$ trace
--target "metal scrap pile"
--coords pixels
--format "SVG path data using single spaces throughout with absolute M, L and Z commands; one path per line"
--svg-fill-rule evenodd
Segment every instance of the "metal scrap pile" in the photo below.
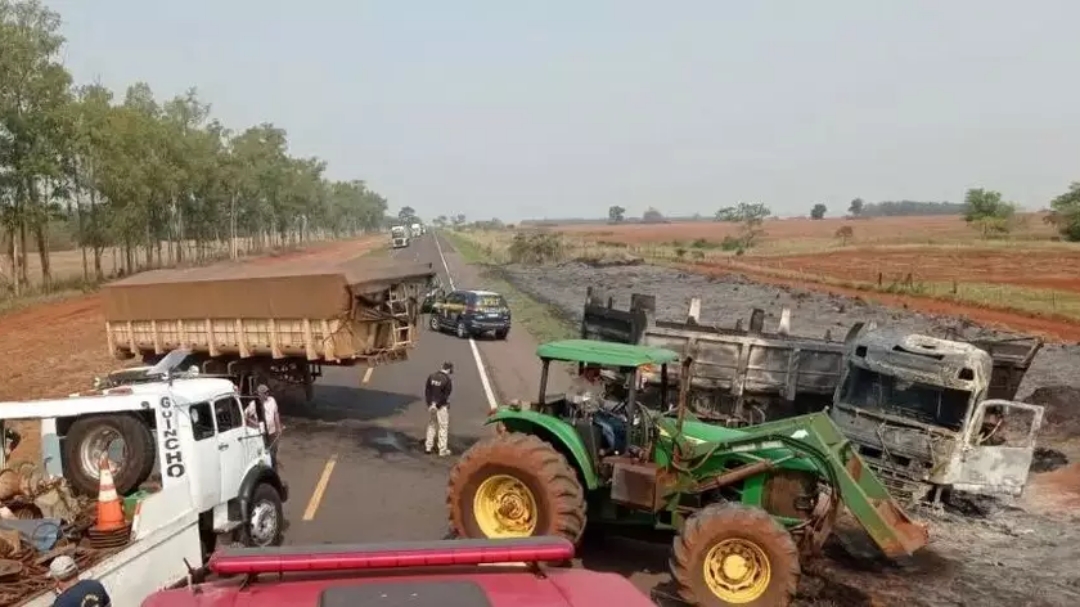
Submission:
M 128 538 L 108 538 L 104 543 L 90 537 L 96 518 L 96 502 L 83 497 L 74 497 L 63 477 L 45 481 L 36 466 L 27 463 L 16 468 L 0 468 L 0 606 L 17 605 L 49 589 L 52 584 L 48 574 L 49 563 L 58 556 L 67 555 L 74 558 L 80 569 L 84 570 L 122 548 L 128 543 Z

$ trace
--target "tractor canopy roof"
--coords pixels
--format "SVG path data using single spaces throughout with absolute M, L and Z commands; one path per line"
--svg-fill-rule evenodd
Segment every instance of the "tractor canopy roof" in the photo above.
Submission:
M 667 349 L 610 342 L 580 339 L 550 342 L 539 346 L 537 350 L 537 356 L 543 359 L 588 363 L 616 367 L 637 367 L 671 363 L 679 361 L 679 355 L 675 352 Z

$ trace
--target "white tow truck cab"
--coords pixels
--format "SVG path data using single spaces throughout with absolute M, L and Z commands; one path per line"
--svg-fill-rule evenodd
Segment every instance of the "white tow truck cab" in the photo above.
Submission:
M 264 422 L 255 427 L 246 423 L 239 395 L 231 381 L 221 378 L 172 376 L 172 368 L 187 356 L 184 352 L 172 352 L 153 369 L 162 375 L 161 381 L 125 385 L 63 399 L 0 403 L 0 431 L 6 420 L 40 420 L 42 460 L 47 478 L 62 476 L 75 466 L 70 457 L 96 462 L 114 446 L 104 440 L 83 440 L 78 449 L 65 448 L 72 428 L 105 436 L 111 431 L 126 443 L 123 450 L 129 456 L 117 466 L 117 476 L 148 467 L 139 459 L 139 441 L 150 439 L 150 463 L 157 461 L 162 488 L 141 501 L 138 520 L 133 523 L 129 546 L 81 573 L 104 583 L 115 605 L 137 605 L 151 592 L 183 581 L 188 573 L 185 561 L 196 569 L 202 566 L 220 538 L 250 546 L 281 545 L 284 519 L 282 503 L 288 498 L 287 488 L 273 467 L 264 439 Z M 34 607 L 51 605 L 54 597 L 49 592 L 25 604 Z M 0 466 L 4 465 L 5 449 L 0 449 Z M 146 435 L 131 430 L 140 426 Z M 59 430 L 69 428 L 67 437 Z

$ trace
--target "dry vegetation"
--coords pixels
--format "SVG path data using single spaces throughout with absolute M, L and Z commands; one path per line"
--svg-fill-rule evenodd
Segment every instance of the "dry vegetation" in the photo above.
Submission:
M 987 238 L 957 216 L 883 217 L 868 219 L 772 219 L 762 224 L 763 234 L 754 247 L 740 251 L 726 245 L 740 228 L 729 222 L 557 226 L 538 231 L 472 231 L 467 235 L 496 262 L 529 262 L 577 259 L 590 263 L 621 263 L 637 258 L 646 262 L 668 264 L 703 273 L 739 272 L 767 281 L 888 298 L 901 305 L 950 307 L 952 312 L 1029 331 L 1070 339 L 1077 333 L 1076 323 L 1080 323 L 1080 245 L 1060 241 L 1040 215 L 1018 216 L 1016 226 L 1007 237 Z M 1020 326 L 995 311 L 1043 321 Z

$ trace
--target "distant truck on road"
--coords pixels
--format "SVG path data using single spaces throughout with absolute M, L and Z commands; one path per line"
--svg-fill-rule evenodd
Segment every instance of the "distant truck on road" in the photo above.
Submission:
M 272 264 L 222 264 L 197 268 L 149 271 L 109 284 L 103 290 L 108 352 L 120 360 L 138 357 L 151 366 L 172 349 L 190 349 L 186 365 L 198 365 L 201 372 L 267 383 L 273 391 L 300 386 L 306 403 L 313 398 L 313 381 L 322 374 L 322 366 L 373 366 L 406 359 L 417 341 L 420 303 L 430 289 L 435 275 L 432 265 L 373 257 L 360 257 L 345 262 L 283 261 Z
M 411 230 L 413 237 L 421 236 L 426 232 L 422 223 L 416 222 L 411 225 Z
M 400 225 L 391 226 L 391 245 L 393 249 L 408 247 L 410 243 L 410 231 L 406 226 Z

